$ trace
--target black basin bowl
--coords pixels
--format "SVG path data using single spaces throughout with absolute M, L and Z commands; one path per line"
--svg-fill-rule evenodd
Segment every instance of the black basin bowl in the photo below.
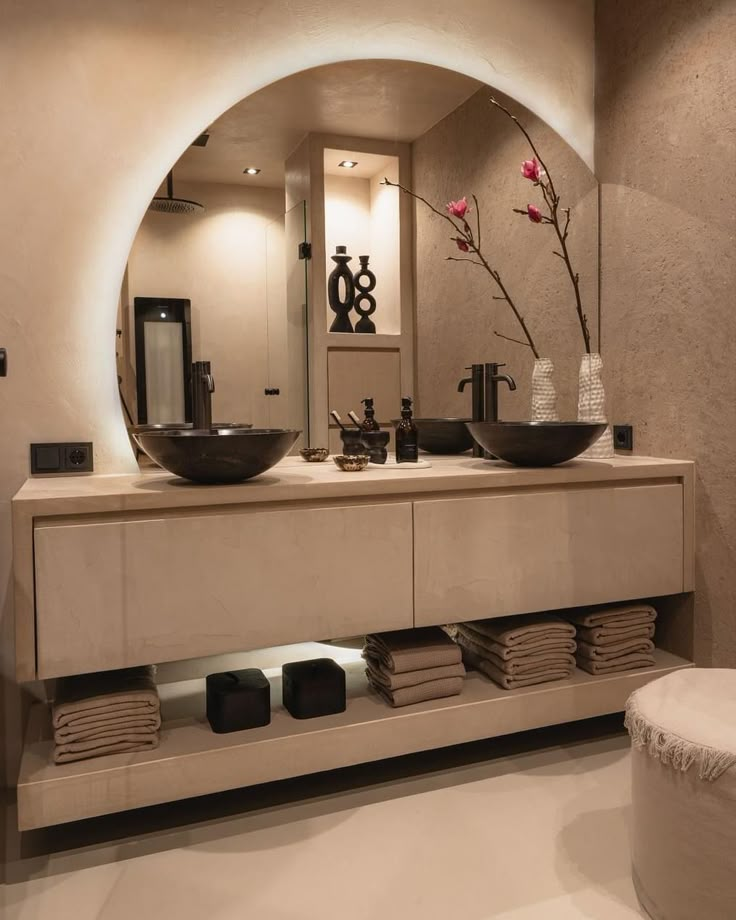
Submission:
M 140 424 L 128 426 L 128 432 L 133 439 L 137 442 L 138 434 L 154 431 L 171 431 L 184 429 L 191 430 L 194 425 L 190 422 L 184 422 L 180 423 L 166 423 Z M 231 422 L 215 422 L 211 427 L 220 429 L 229 428 L 238 428 L 251 429 L 253 425 L 249 423 Z
M 486 450 L 500 459 L 519 466 L 532 467 L 546 467 L 562 463 L 579 455 L 597 440 L 606 428 L 605 423 L 569 422 L 469 422 L 467 426 L 474 439 Z
M 141 447 L 152 460 L 171 473 L 194 482 L 213 484 L 236 483 L 256 476 L 272 467 L 286 456 L 302 432 L 295 430 L 271 429 L 250 429 L 230 427 L 210 430 L 178 429 L 141 432 L 136 435 Z
M 414 421 L 417 427 L 418 445 L 421 450 L 434 454 L 459 454 L 469 450 L 473 444 L 473 439 L 466 426 L 470 419 L 452 418 L 415 418 Z M 393 424 L 397 425 L 399 420 L 394 420 Z

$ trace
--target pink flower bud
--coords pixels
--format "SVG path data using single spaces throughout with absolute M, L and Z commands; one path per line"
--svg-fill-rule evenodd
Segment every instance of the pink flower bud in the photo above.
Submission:
M 539 208 L 531 204 L 528 204 L 527 211 L 528 216 L 531 221 L 535 223 L 542 223 L 542 214 Z
M 466 241 L 460 238 L 454 238 L 458 249 L 464 252 L 469 252 L 469 247 Z
M 542 172 L 540 165 L 535 156 L 530 160 L 523 161 L 521 168 L 521 172 L 524 178 L 537 182 L 541 178 Z
M 463 219 L 470 209 L 467 201 L 465 197 L 457 201 L 450 201 L 446 206 L 447 211 L 451 216 Z

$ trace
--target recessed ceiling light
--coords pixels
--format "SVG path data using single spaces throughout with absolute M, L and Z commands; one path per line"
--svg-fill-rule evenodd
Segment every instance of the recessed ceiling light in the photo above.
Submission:
M 358 161 L 348 160 L 344 160 L 337 164 L 341 167 L 350 169 L 354 168 L 358 165 Z
M 191 146 L 201 147 L 205 147 L 209 141 L 210 135 L 206 132 L 204 132 L 196 138 L 192 143 Z
M 260 168 L 252 167 L 248 167 L 243 170 L 243 173 L 249 175 L 254 176 L 260 173 Z

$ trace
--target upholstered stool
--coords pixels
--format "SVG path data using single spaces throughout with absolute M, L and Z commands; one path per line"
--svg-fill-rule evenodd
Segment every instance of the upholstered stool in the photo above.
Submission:
M 632 768 L 633 827 L 632 832 L 633 880 L 641 904 L 654 920 L 734 920 L 736 916 L 736 669 L 685 669 L 668 675 L 636 691 L 627 702 L 626 724 L 633 742 Z

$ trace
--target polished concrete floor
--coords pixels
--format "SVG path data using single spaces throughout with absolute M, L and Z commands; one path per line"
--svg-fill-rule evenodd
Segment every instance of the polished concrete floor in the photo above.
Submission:
M 629 878 L 628 816 L 629 812 L 628 739 L 611 719 L 531 733 L 412 757 L 69 826 L 24 838 L 25 856 L 11 870 L 11 883 L 0 889 L 3 920 L 288 920 L 603 920 L 641 917 Z

